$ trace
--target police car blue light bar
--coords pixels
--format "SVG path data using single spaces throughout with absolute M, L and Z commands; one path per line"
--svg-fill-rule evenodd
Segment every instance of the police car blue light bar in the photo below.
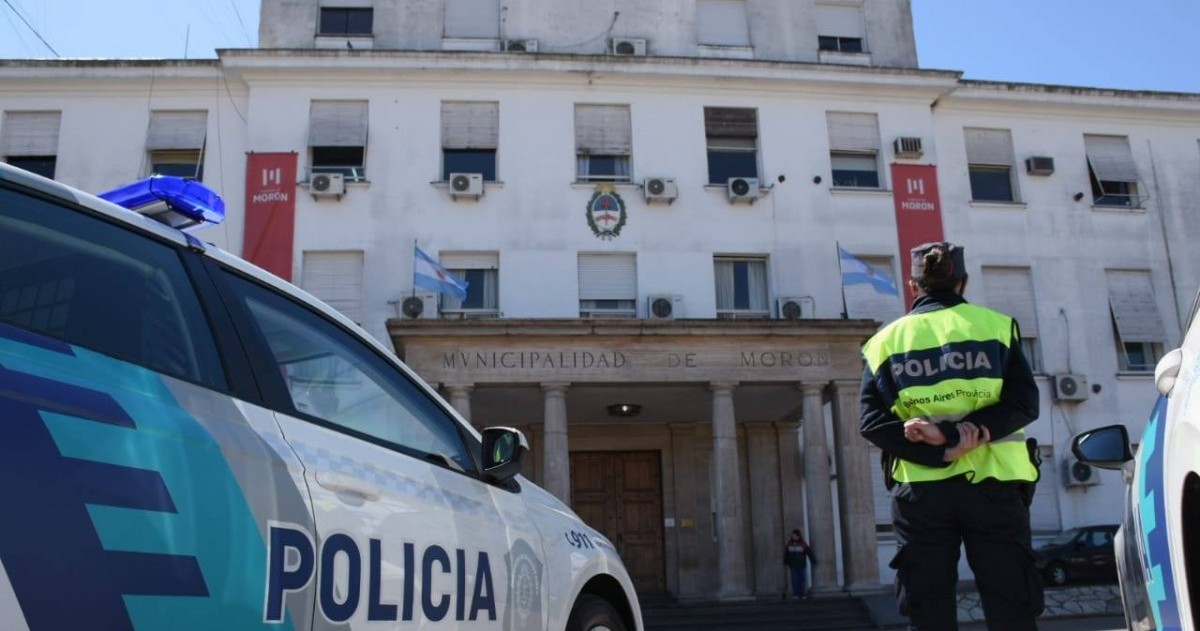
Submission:
M 159 202 L 164 202 L 171 210 L 196 223 L 220 224 L 225 219 L 225 203 L 217 193 L 197 182 L 173 176 L 154 175 L 147 178 L 101 194 L 100 198 L 134 211 Z

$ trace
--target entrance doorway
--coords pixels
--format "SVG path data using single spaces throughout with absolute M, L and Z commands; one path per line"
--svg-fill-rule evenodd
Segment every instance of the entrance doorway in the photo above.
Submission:
M 572 508 L 585 522 L 605 535 L 616 546 L 638 593 L 660 593 L 666 590 L 663 548 L 661 454 L 657 451 L 642 452 L 571 452 L 570 459 Z

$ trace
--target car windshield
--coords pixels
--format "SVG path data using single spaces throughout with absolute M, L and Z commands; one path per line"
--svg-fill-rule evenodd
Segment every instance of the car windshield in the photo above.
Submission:
M 1069 543 L 1076 539 L 1080 531 L 1077 529 L 1072 529 L 1063 532 L 1048 543 L 1051 545 L 1064 545 Z

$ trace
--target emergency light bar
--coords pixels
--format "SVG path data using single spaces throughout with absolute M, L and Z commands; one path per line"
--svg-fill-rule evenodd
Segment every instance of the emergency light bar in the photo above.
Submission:
M 101 194 L 101 198 L 133 211 L 148 215 L 176 228 L 184 229 L 205 223 L 216 225 L 222 223 L 225 217 L 225 203 L 217 193 L 197 182 L 173 176 L 154 175 L 147 178 Z M 163 213 L 161 207 L 151 207 L 161 201 L 172 213 Z M 177 213 L 176 217 L 162 216 Z M 179 222 L 180 215 L 184 221 Z

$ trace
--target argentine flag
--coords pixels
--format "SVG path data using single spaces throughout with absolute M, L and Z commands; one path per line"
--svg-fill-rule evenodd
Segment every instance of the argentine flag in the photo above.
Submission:
M 467 295 L 468 282 L 453 275 L 426 253 L 415 245 L 414 285 L 428 290 L 450 295 L 459 300 L 464 300 Z
M 859 284 L 870 284 L 877 293 L 894 296 L 900 296 L 895 284 L 887 275 L 838 246 L 843 286 Z

